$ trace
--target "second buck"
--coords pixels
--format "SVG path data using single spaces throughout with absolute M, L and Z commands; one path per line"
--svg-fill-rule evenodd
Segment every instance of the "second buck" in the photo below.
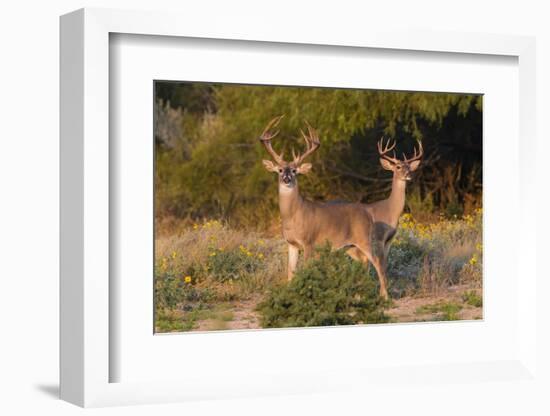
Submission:
M 378 143 L 378 150 L 380 157 L 380 162 L 383 168 L 393 172 L 392 189 L 389 198 L 369 204 L 366 204 L 366 208 L 370 214 L 372 223 L 370 252 L 366 254 L 368 258 L 373 264 L 381 281 L 384 281 L 384 288 L 386 287 L 387 277 L 386 279 L 387 263 L 391 242 L 397 230 L 399 219 L 403 211 L 405 204 L 405 199 L 406 183 L 412 179 L 412 173 L 419 167 L 423 154 L 422 144 L 419 141 L 419 152 L 414 148 L 414 154 L 411 158 L 407 158 L 403 153 L 403 160 L 396 159 L 394 151 L 393 158 L 387 154 L 395 149 L 395 141 L 392 146 L 389 141 L 384 147 L 382 138 Z M 387 292 L 385 296 L 387 299 Z

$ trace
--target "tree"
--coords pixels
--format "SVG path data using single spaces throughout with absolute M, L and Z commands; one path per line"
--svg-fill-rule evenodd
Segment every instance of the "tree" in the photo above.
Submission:
M 299 179 L 301 188 L 308 197 L 324 200 L 338 199 L 368 202 L 385 197 L 389 186 L 389 176 L 379 166 L 375 143 L 383 135 L 394 137 L 400 150 L 408 152 L 417 140 L 422 140 L 426 155 L 420 174 L 409 189 L 420 210 L 423 204 L 444 211 L 452 208 L 453 214 L 480 204 L 481 190 L 481 116 L 482 97 L 478 95 L 315 88 L 229 85 L 171 84 L 158 90 L 175 90 L 171 94 L 180 98 L 184 111 L 181 146 L 169 147 L 157 145 L 157 207 L 161 215 L 168 214 L 184 217 L 220 217 L 239 224 L 264 228 L 276 217 L 277 195 L 274 178 L 262 169 L 261 160 L 267 156 L 256 140 L 267 121 L 280 114 L 286 114 L 274 146 L 289 155 L 293 147 L 298 148 L 304 145 L 298 137 L 306 119 L 318 130 L 322 145 L 320 150 L 313 158 L 314 169 L 311 175 Z

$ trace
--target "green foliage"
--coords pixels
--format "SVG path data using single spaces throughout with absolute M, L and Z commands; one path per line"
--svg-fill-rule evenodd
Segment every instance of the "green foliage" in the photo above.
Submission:
M 393 297 L 399 297 L 416 291 L 420 288 L 421 282 L 420 277 L 425 258 L 428 254 L 428 250 L 417 242 L 411 239 L 398 240 L 390 249 L 388 260 L 388 267 L 387 271 L 391 284 L 390 291 Z
M 415 93 L 384 91 L 259 86 L 171 83 L 157 83 L 157 97 L 183 109 L 177 119 L 181 126 L 164 131 L 181 131 L 181 140 L 157 141 L 155 194 L 157 215 L 171 215 L 183 218 L 219 218 L 236 225 L 259 229 L 267 229 L 277 212 L 277 189 L 274 175 L 266 172 L 260 163 L 267 155 L 257 139 L 267 122 L 276 115 L 286 114 L 273 147 L 289 156 L 292 148 L 300 149 L 304 146 L 298 132 L 306 119 L 318 130 L 322 144 L 320 150 L 312 157 L 313 173 L 299 179 L 302 193 L 312 198 L 325 200 L 336 199 L 370 202 L 388 196 L 389 174 L 380 168 L 375 143 L 383 134 L 395 137 L 400 150 L 410 151 L 415 140 L 422 140 L 427 156 L 434 161 L 422 168 L 409 190 L 418 194 L 411 204 L 431 204 L 430 209 L 444 209 L 447 204 L 454 204 L 448 212 L 462 214 L 466 196 L 475 205 L 480 196 L 481 166 L 481 96 L 462 94 Z M 167 115 L 156 120 L 174 119 Z
M 458 313 L 462 310 L 462 305 L 452 302 L 441 302 L 433 304 L 424 305 L 416 309 L 416 314 L 430 314 L 439 313 L 439 319 L 445 321 L 450 321 L 459 319 Z
M 180 228 L 176 234 L 163 237 L 157 236 L 155 247 L 155 303 L 158 310 L 180 310 L 185 312 L 210 309 L 214 304 L 227 301 L 248 299 L 251 295 L 263 292 L 283 275 L 286 265 L 285 251 L 286 245 L 281 239 L 265 238 L 255 234 L 232 229 L 218 221 L 213 220 Z
M 167 309 L 161 309 L 157 311 L 155 322 L 157 332 L 173 332 L 188 331 L 194 328 L 198 315 L 196 310 L 191 311 L 186 314 L 183 314 L 179 311 Z
M 475 307 L 481 307 L 483 303 L 482 298 L 476 291 L 472 290 L 471 290 L 464 293 L 463 292 L 462 298 L 463 302 Z
M 219 113 L 223 116 L 227 115 L 235 119 L 247 119 L 250 134 L 261 131 L 266 121 L 279 114 L 286 114 L 287 120 L 282 134 L 294 134 L 298 128 L 303 127 L 304 118 L 313 123 L 324 135 L 327 143 L 345 140 L 359 131 L 376 127 L 379 120 L 384 120 L 386 127 L 383 132 L 390 135 L 396 135 L 398 125 L 417 139 L 422 139 L 422 133 L 419 127 L 419 120 L 424 119 L 431 123 L 440 124 L 452 106 L 457 106 L 457 112 L 463 115 L 467 113 L 471 104 L 477 102 L 479 96 L 460 94 L 415 93 L 387 91 L 315 88 L 227 85 L 215 87 L 215 97 Z
M 405 214 L 401 217 L 397 233 L 393 241 L 388 260 L 388 273 L 390 284 L 390 294 L 396 298 L 420 292 L 435 293 L 448 286 L 462 282 L 481 284 L 482 274 L 482 246 L 481 242 L 482 230 L 482 211 L 478 210 L 472 215 L 467 215 L 461 218 L 446 220 L 442 218 L 438 222 L 427 224 L 419 222 L 410 214 Z
M 227 251 L 218 249 L 214 249 L 210 252 L 206 268 L 208 273 L 212 278 L 221 282 L 246 278 L 248 275 L 261 272 L 265 265 L 262 253 L 253 253 L 241 244 L 240 248 Z
M 172 271 L 163 271 L 157 270 L 155 273 L 155 305 L 157 310 L 168 309 L 173 309 L 180 306 L 184 310 L 190 308 L 190 304 L 194 308 L 200 308 L 206 306 L 212 298 L 212 292 L 207 288 L 198 288 L 190 281 L 186 281 L 186 277 L 189 279 L 189 276 L 184 276 L 177 275 Z
M 433 199 L 432 194 L 429 194 L 423 197 L 419 188 L 413 188 L 411 191 L 407 192 L 406 199 L 406 206 L 408 210 L 411 215 L 418 220 L 423 221 L 428 221 L 433 219 L 433 215 L 436 209 Z
M 305 266 L 296 272 L 291 282 L 286 285 L 274 288 L 268 296 L 258 307 L 262 317 L 262 326 L 270 328 L 360 324 L 386 322 L 388 318 L 383 314 L 384 303 L 378 294 L 378 286 L 374 279 L 368 276 L 367 271 L 361 263 L 354 261 L 342 251 L 332 252 L 328 244 L 318 250 L 319 257 L 311 260 Z

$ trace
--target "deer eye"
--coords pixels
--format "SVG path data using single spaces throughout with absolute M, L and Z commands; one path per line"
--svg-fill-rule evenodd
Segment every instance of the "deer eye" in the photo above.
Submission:
M 401 166 L 399 164 L 397 167 L 398 170 L 401 170 Z
M 284 169 L 280 168 L 278 169 L 279 173 L 282 173 L 284 171 L 282 170 Z
M 295 174 L 296 174 L 297 170 L 296 169 L 292 169 L 292 173 Z

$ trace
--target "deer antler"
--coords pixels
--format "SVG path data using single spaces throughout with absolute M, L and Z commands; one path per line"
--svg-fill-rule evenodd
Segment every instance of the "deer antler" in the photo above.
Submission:
M 296 155 L 293 148 L 292 152 L 294 161 L 293 159 L 294 164 L 298 165 L 302 163 L 309 155 L 319 148 L 320 142 L 316 131 L 307 121 L 305 121 L 308 133 L 306 134 L 301 128 L 300 131 L 303 137 L 306 142 L 306 149 L 305 153 Z
M 393 157 L 388 156 L 387 153 L 388 153 L 394 149 L 396 145 L 395 141 L 394 140 L 392 145 L 391 142 L 393 141 L 389 138 L 385 146 L 383 147 L 384 138 L 382 137 L 377 144 L 379 155 L 383 158 L 394 164 L 398 163 L 400 161 L 396 158 L 395 151 L 393 151 Z
M 271 133 L 271 129 L 275 128 L 279 124 L 280 120 L 285 116 L 283 115 L 276 117 L 269 122 L 262 133 L 259 139 L 262 143 L 275 162 L 280 165 L 285 164 L 282 152 L 280 155 L 275 152 L 272 146 L 271 140 L 276 137 L 279 132 L 280 131 L 272 132 Z
M 418 140 L 419 150 L 417 155 L 417 150 L 415 145 L 414 150 L 414 154 L 410 159 L 405 156 L 405 154 L 403 154 L 404 160 L 404 162 L 409 163 L 421 159 L 423 156 L 423 150 L 422 143 L 419 141 Z
M 395 140 L 391 146 L 391 139 L 388 140 L 387 144 L 383 147 L 383 139 L 382 137 L 378 143 L 378 149 L 380 156 L 385 159 L 394 164 L 398 163 L 400 161 L 396 158 L 395 151 L 393 151 L 393 157 L 388 156 L 387 153 L 393 150 L 396 145 Z M 409 164 L 414 161 L 421 159 L 423 156 L 423 150 L 422 143 L 418 140 L 419 148 L 418 153 L 415 145 L 414 150 L 414 154 L 409 160 L 403 152 L 403 162 Z

